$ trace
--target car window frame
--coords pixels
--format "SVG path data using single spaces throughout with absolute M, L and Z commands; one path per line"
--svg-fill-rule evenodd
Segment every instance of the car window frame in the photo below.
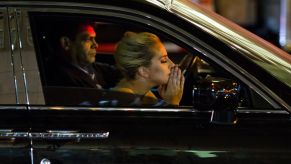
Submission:
M 172 31 L 165 31 L 168 35 L 173 37 L 175 32 L 179 31 L 180 35 L 185 37 L 176 38 L 184 43 L 189 43 L 185 46 L 191 47 L 195 45 L 194 49 L 208 56 L 210 60 L 215 61 L 221 66 L 228 70 L 233 70 L 229 68 L 236 68 L 231 73 L 236 76 L 240 79 L 250 87 L 259 92 L 259 94 L 270 102 L 275 109 L 281 109 L 281 107 L 274 99 L 270 97 L 258 87 L 260 85 L 256 85 L 240 74 L 239 72 L 243 72 L 245 71 L 233 62 L 226 64 L 221 60 L 223 56 L 221 53 L 216 51 L 213 47 L 209 47 L 208 45 L 197 38 L 190 38 L 186 36 L 192 35 L 186 32 L 188 31 L 183 30 L 172 24 L 163 24 L 159 21 L 163 21 L 155 16 L 143 15 L 140 11 L 138 15 L 135 10 L 130 11 L 123 9 L 123 12 L 127 13 L 122 13 L 112 12 L 116 10 L 110 6 L 106 9 L 102 9 L 103 11 L 97 10 L 93 12 L 91 8 L 89 9 L 85 8 L 83 11 L 74 9 L 66 9 L 64 12 L 62 9 L 62 13 L 66 13 L 74 11 L 74 13 L 83 14 L 85 13 L 94 15 L 94 17 L 101 16 L 119 18 L 135 21 L 137 22 L 135 18 L 139 18 L 138 22 L 146 21 L 141 24 L 148 25 L 150 27 L 154 27 L 157 29 L 161 29 L 166 27 L 172 29 L 177 28 Z M 44 9 L 33 9 L 33 11 L 43 11 L 47 12 L 49 11 Z M 60 12 L 61 9 L 55 8 L 53 12 Z M 198 49 L 196 48 L 202 46 L 205 48 Z M 100 9 L 97 4 L 95 9 Z M 176 36 L 180 36 L 177 33 Z M 213 54 L 214 51 L 216 55 Z M 150 16 L 150 20 L 148 19 Z M 212 50 L 213 52 L 209 52 Z M 219 56 L 219 58 L 216 57 Z

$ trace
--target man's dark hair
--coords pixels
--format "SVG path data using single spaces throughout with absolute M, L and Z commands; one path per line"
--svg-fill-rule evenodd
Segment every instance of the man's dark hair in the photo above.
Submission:
M 69 20 L 71 21 L 58 20 L 54 20 L 56 21 L 50 21 L 52 22 L 48 23 L 50 27 L 48 30 L 49 30 L 49 39 L 53 45 L 51 45 L 55 48 L 60 48 L 59 41 L 62 36 L 65 36 L 71 39 L 72 40 L 74 40 L 77 34 L 81 31 L 80 29 L 85 26 L 90 26 L 95 27 L 92 25 L 94 24 L 87 21 L 75 21 Z

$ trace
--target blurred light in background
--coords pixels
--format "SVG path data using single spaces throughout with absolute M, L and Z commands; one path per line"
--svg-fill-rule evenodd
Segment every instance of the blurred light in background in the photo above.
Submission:
M 291 53 L 291 17 L 291 4 L 290 0 L 281 0 L 280 25 L 279 38 L 279 42 L 283 49 L 288 52 Z
M 284 50 L 289 53 L 291 53 L 291 0 L 234 0 L 191 0 L 192 2 L 197 3 L 206 8 L 213 11 L 226 18 L 240 25 L 250 31 L 263 38 L 278 47 Z

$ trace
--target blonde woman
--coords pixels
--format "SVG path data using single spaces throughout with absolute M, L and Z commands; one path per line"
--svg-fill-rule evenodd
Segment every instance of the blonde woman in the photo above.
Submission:
M 122 73 L 124 77 L 112 90 L 130 93 L 140 96 L 141 104 L 147 104 L 154 103 L 150 100 L 155 100 L 157 104 L 161 105 L 168 104 L 177 106 L 182 98 L 184 82 L 184 78 L 179 67 L 172 62 L 168 57 L 167 52 L 164 46 L 160 40 L 157 36 L 151 33 L 146 32 L 136 33 L 130 32 L 126 32 L 124 36 L 117 46 L 114 56 L 118 67 Z M 158 86 L 158 92 L 163 101 L 159 101 L 156 97 L 151 91 L 152 88 Z

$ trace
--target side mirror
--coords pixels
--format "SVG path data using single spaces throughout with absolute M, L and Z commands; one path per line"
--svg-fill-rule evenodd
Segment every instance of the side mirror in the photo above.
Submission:
M 214 77 L 208 77 L 198 82 L 198 84 L 194 86 L 193 91 L 193 105 L 195 109 L 202 110 L 212 111 L 210 122 L 218 124 L 236 124 L 237 120 L 236 111 L 237 106 L 238 108 L 238 100 L 239 100 L 238 96 L 240 87 L 236 82 L 230 79 Z

